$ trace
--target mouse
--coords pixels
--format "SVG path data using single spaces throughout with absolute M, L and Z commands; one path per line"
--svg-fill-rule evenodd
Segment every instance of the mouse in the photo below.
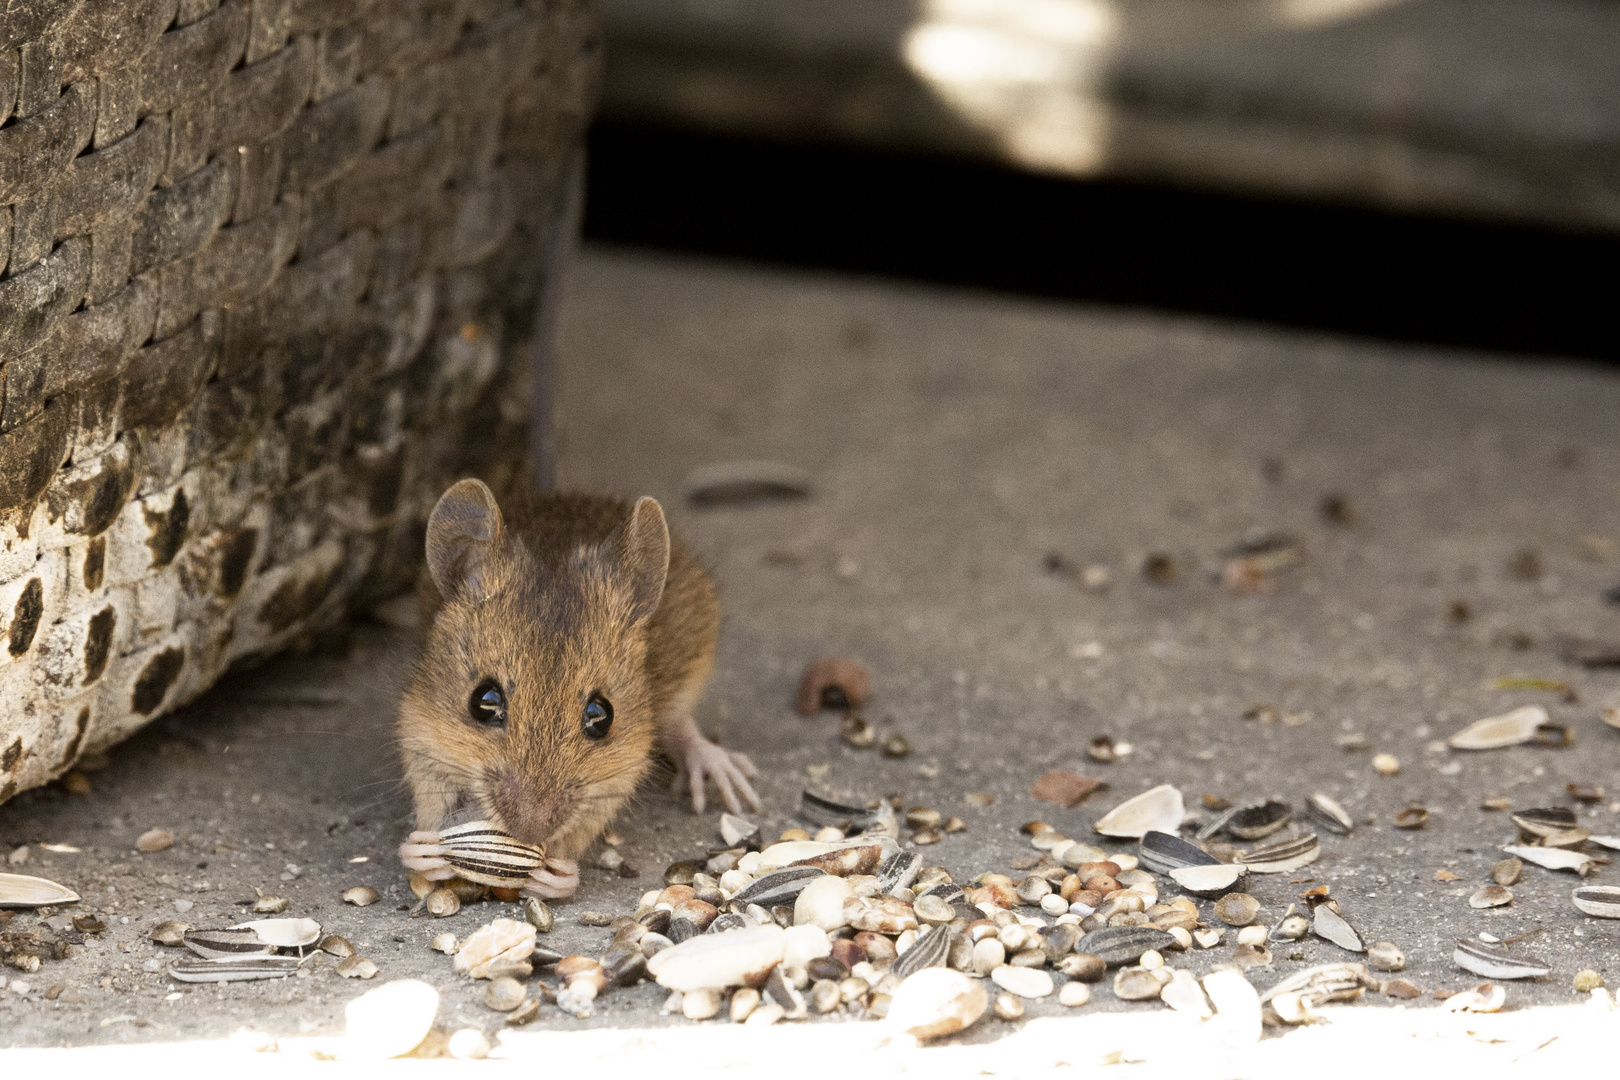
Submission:
M 440 830 L 475 820 L 488 821 L 524 844 L 545 848 L 545 859 L 524 889 L 547 899 L 565 899 L 578 888 L 578 861 L 651 773 L 659 749 L 675 762 L 674 792 L 689 793 L 694 812 L 703 813 L 711 780 L 731 813 L 761 806 L 750 780 L 758 774 L 746 755 L 721 748 L 700 733 L 694 713 L 715 664 L 721 608 L 716 584 L 689 549 L 671 534 L 660 502 L 648 496 L 631 502 L 599 494 L 537 491 L 516 483 L 498 499 L 486 483 L 469 477 L 452 485 L 439 498 L 426 523 L 426 570 L 420 590 L 423 636 L 399 704 L 397 738 L 417 826 L 412 842 L 431 842 Z

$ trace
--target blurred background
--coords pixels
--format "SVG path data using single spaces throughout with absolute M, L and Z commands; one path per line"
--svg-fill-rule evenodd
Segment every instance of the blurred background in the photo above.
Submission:
M 1347 333 L 1505 351 L 1613 359 L 1620 354 L 1608 309 L 1620 210 L 1620 5 L 1595 0 L 599 0 L 606 59 L 599 116 L 591 135 L 586 234 L 591 239 L 1316 327 Z

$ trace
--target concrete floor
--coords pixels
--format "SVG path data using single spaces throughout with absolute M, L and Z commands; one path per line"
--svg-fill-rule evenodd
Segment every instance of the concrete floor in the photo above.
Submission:
M 1237 799 L 1330 792 L 1366 823 L 1350 839 L 1323 835 L 1324 857 L 1304 872 L 1253 880 L 1269 921 L 1310 884 L 1326 884 L 1367 939 L 1398 943 L 1420 988 L 1464 989 L 1479 981 L 1450 963 L 1453 940 L 1485 930 L 1551 962 L 1553 975 L 1509 987 L 1509 1006 L 1572 1004 L 1574 972 L 1591 967 L 1620 984 L 1620 925 L 1584 918 L 1569 905 L 1575 877 L 1528 867 L 1512 907 L 1476 912 L 1466 904 L 1516 830 L 1479 800 L 1505 794 L 1518 807 L 1570 805 L 1566 783 L 1601 783 L 1620 799 L 1620 733 L 1599 723 L 1599 707 L 1620 704 L 1620 673 L 1580 669 L 1559 659 L 1559 635 L 1620 639 L 1620 610 L 1602 601 L 1620 569 L 1583 555 L 1582 536 L 1620 537 L 1617 373 L 1343 340 L 1150 313 L 1037 303 L 881 282 L 831 279 L 595 249 L 576 264 L 562 328 L 559 412 L 564 484 L 657 495 L 721 581 L 727 611 L 719 667 L 700 719 L 760 765 L 768 831 L 786 828 L 804 783 L 858 797 L 896 793 L 969 821 L 928 855 L 964 877 L 1032 853 L 1016 826 L 1037 816 L 1078 837 L 1116 800 L 1162 782 Z M 446 928 L 462 935 L 510 907 L 471 906 L 445 923 L 407 917 L 409 895 L 392 853 L 409 825 L 388 733 L 410 642 L 402 632 L 357 625 L 347 643 L 235 675 L 207 698 L 124 744 L 82 797 L 42 788 L 0 806 L 0 843 L 31 848 L 19 867 L 75 886 L 110 931 L 0 994 L 0 1044 L 40 1046 L 219 1038 L 246 1024 L 283 1037 L 339 1032 L 343 1004 L 362 989 L 320 963 L 309 978 L 217 988 L 172 988 L 145 933 L 185 901 L 196 926 L 234 922 L 260 888 L 349 939 L 389 977 L 425 977 L 444 992 L 441 1027 L 501 1025 L 426 941 Z M 577 903 L 561 908 L 551 946 L 593 953 L 608 933 L 578 925 L 579 910 L 628 911 L 668 861 L 701 852 L 716 826 L 653 787 L 619 826 L 643 877 L 630 882 L 587 867 Z M 900 761 L 844 747 L 831 714 L 804 721 L 789 706 L 801 665 L 821 653 L 860 656 L 874 674 L 873 720 L 905 732 L 916 750 Z M 744 458 L 781 459 L 811 472 L 816 494 L 806 502 L 696 511 L 681 503 L 681 478 L 698 465 Z M 1576 749 L 1513 748 L 1465 756 L 1436 742 L 1475 719 L 1533 701 L 1574 730 Z M 1275 529 L 1296 534 L 1308 556 L 1265 591 L 1239 595 L 1212 580 L 1230 544 Z M 534 1029 L 658 1027 L 662 990 L 649 985 L 608 995 L 586 1023 L 546 1009 Z M 1028 785 L 1048 767 L 1105 777 L 1112 789 L 1071 811 L 1032 801 Z M 1252 973 L 1257 986 L 1346 953 L 1315 939 L 1276 948 L 1276 969 Z M 1042 567 L 1049 551 L 1112 568 L 1112 587 L 1094 593 Z M 1568 681 L 1580 700 L 1486 689 L 1486 679 L 1524 674 Z M 1100 733 L 1131 742 L 1135 752 L 1111 766 L 1087 762 L 1083 748 Z M 1151 584 L 1138 571 L 1149 552 L 1170 553 L 1182 571 L 1176 584 Z M 1620 834 L 1620 802 L 1580 808 L 1594 833 Z M 169 852 L 137 855 L 134 837 L 156 825 L 181 837 Z M 1346 494 L 1360 521 L 1334 525 L 1317 509 L 1324 494 Z M 1414 801 L 1432 812 L 1421 832 L 1393 830 L 1391 815 Z M 1538 550 L 1543 576 L 1520 581 L 1506 565 L 1524 547 Z M 340 891 L 369 882 L 385 901 L 363 910 L 341 904 Z M 1306 719 L 1298 727 L 1243 719 L 1260 703 Z M 1229 956 L 1229 944 L 1175 961 L 1202 973 Z M 1153 1010 L 1098 992 L 1086 1012 Z M 1398 755 L 1399 775 L 1375 774 L 1372 751 Z M 1000 796 L 986 811 L 963 801 L 972 790 Z M 1030 1004 L 1032 1018 L 1061 1013 L 1052 1000 Z M 1342 750 L 1345 735 L 1363 735 L 1369 751 Z M 1447 618 L 1454 600 L 1470 605 L 1468 622 Z M 1012 1031 L 987 1020 L 976 1041 Z

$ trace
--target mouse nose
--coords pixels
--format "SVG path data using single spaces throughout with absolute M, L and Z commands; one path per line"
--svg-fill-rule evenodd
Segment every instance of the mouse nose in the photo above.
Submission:
M 560 791 L 536 792 L 514 773 L 502 770 L 491 774 L 489 788 L 494 809 L 507 832 L 522 843 L 538 846 L 546 843 L 566 818 L 570 807 L 566 795 Z

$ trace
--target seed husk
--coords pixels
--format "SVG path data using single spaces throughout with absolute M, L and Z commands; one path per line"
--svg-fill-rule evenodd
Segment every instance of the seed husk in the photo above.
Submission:
M 1569 796 L 1581 802 L 1591 803 L 1600 802 L 1604 799 L 1605 793 L 1602 787 L 1594 784 L 1570 782 L 1566 786 L 1566 791 Z
M 1507 888 L 1497 883 L 1480 888 L 1469 897 L 1469 907 L 1476 909 L 1483 909 L 1507 905 L 1513 903 L 1513 893 Z
M 342 899 L 346 903 L 361 907 L 368 906 L 380 900 L 380 893 L 374 888 L 370 886 L 356 886 L 345 891 L 342 895 Z
M 1505 948 L 1463 938 L 1457 942 L 1453 955 L 1454 962 L 1464 969 L 1487 978 L 1496 979 L 1511 979 L 1540 977 L 1550 973 L 1551 966 L 1536 958 L 1512 953 Z
M 1446 743 L 1454 749 L 1471 750 L 1488 750 L 1527 743 L 1536 737 L 1537 728 L 1549 722 L 1549 715 L 1544 707 L 1532 705 L 1518 708 L 1508 713 L 1479 720 L 1448 738 Z
M 284 978 L 296 972 L 300 962 L 296 957 L 265 956 L 257 959 L 243 958 L 212 960 L 180 961 L 170 966 L 168 973 L 175 981 L 193 983 L 249 981 Z
M 1620 919 L 1620 887 L 1612 886 L 1585 886 L 1573 890 L 1572 899 L 1576 908 L 1586 914 L 1597 918 Z
M 914 829 L 919 829 L 929 827 L 938 827 L 942 822 L 942 815 L 935 809 L 924 807 L 914 807 L 906 811 L 905 821 L 908 826 Z
M 941 841 L 943 833 L 939 828 L 931 826 L 914 831 L 911 837 L 911 843 L 921 846 L 931 845 Z
M 1389 753 L 1381 753 L 1374 756 L 1372 760 L 1372 765 L 1375 771 L 1382 775 L 1389 776 L 1399 774 L 1401 765 L 1397 756 Z
M 1594 864 L 1593 858 L 1586 854 L 1565 849 L 1514 845 L 1502 847 L 1503 852 L 1551 870 L 1572 870 L 1583 876 L 1590 872 Z
M 183 945 L 185 933 L 193 929 L 190 924 L 176 920 L 169 920 L 158 924 L 149 931 L 149 939 L 156 944 L 172 947 Z
M 355 951 L 352 944 L 346 939 L 338 935 L 325 935 L 316 947 L 321 951 L 340 958 L 344 958 L 353 955 Z
M 1273 938 L 1283 940 L 1297 940 L 1303 937 L 1311 928 L 1311 922 L 1306 916 L 1296 913 L 1285 915 L 1272 934 Z
M 1325 903 L 1317 906 L 1314 911 L 1312 929 L 1317 936 L 1329 941 L 1348 951 L 1361 952 L 1365 951 L 1365 947 L 1359 934 L 1350 925 L 1331 905 Z
M 1109 787 L 1106 782 L 1077 774 L 1067 770 L 1050 770 L 1038 777 L 1030 789 L 1031 796 L 1039 800 L 1070 808 L 1078 805 L 1095 792 Z
M 1393 824 L 1398 828 L 1410 830 L 1422 828 L 1427 822 L 1429 818 L 1429 812 L 1426 808 L 1419 806 L 1409 806 L 1397 811 L 1393 818 Z
M 870 676 L 863 664 L 853 658 L 843 657 L 823 657 L 811 662 L 803 671 L 795 699 L 796 708 L 801 716 L 809 717 L 823 709 L 849 710 L 860 708 L 870 695 Z
M 208 960 L 225 959 L 235 959 L 251 955 L 269 955 L 275 951 L 276 946 L 262 940 L 254 930 L 247 928 L 235 928 L 218 930 L 188 930 L 183 936 L 183 944 L 198 956 Z
M 1111 926 L 1085 934 L 1074 946 L 1075 953 L 1084 953 L 1098 956 L 1108 968 L 1137 963 L 1143 954 L 1149 951 L 1162 951 L 1175 948 L 1175 938 L 1166 931 L 1146 926 Z
M 845 743 L 855 749 L 865 749 L 871 747 L 877 741 L 877 730 L 859 711 L 852 711 L 845 714 L 840 723 L 840 736 Z
M 908 739 L 902 733 L 894 732 L 883 737 L 880 750 L 883 756 L 891 758 L 903 758 L 909 755 L 912 749 Z
M 1496 863 L 1491 869 L 1491 878 L 1498 886 L 1511 886 L 1518 883 L 1522 876 L 1524 864 L 1519 858 L 1507 858 Z
M 290 901 L 284 897 L 269 895 L 260 895 L 252 906 L 253 912 L 263 914 L 278 914 L 287 910 L 290 906 Z
M 1353 820 L 1341 804 L 1325 793 L 1318 792 L 1312 795 L 1307 802 L 1307 807 L 1312 816 L 1330 831 L 1340 835 L 1350 835 L 1354 826 Z
M 1096 831 L 1104 835 L 1139 839 L 1152 830 L 1175 834 L 1185 814 L 1182 796 L 1179 790 L 1171 785 L 1165 784 L 1148 790 L 1119 804 L 1093 826 Z
M 1217 864 L 1176 868 L 1170 871 L 1171 878 L 1184 889 L 1199 896 L 1218 897 L 1242 886 L 1247 877 L 1247 868 L 1241 863 Z
M 952 816 L 946 819 L 942 829 L 947 834 L 951 834 L 966 831 L 967 826 L 964 820 L 959 817 Z
M 1290 872 L 1316 861 L 1321 852 L 1319 841 L 1314 833 L 1305 833 L 1298 836 L 1280 840 L 1254 848 L 1240 856 L 1239 860 L 1253 873 L 1279 873 Z
M 334 968 L 338 975 L 345 978 L 357 978 L 363 980 L 368 980 L 374 977 L 379 972 L 375 963 L 364 957 L 356 954 L 344 959 Z
M 1257 840 L 1273 834 L 1285 826 L 1292 819 L 1292 809 L 1288 803 L 1273 798 L 1260 802 L 1238 807 L 1228 813 L 1225 823 L 1225 829 L 1235 837 L 1246 840 Z
M 1215 903 L 1215 915 L 1228 925 L 1241 927 L 1251 924 L 1258 914 L 1260 907 L 1258 900 L 1249 894 L 1241 893 L 1229 893 Z
M 1154 873 L 1167 874 L 1178 868 L 1197 866 L 1217 865 L 1219 861 L 1196 845 L 1170 832 L 1158 830 L 1149 830 L 1143 834 L 1139 846 L 1139 857 L 1142 865 Z
M 314 944 L 320 938 L 320 925 L 313 919 L 279 919 L 256 920 L 234 926 L 232 930 L 247 930 L 253 932 L 260 941 L 278 948 L 297 948 Z
M 1119 755 L 1116 742 L 1113 738 L 1107 735 L 1101 735 L 1092 739 L 1088 744 L 1086 750 L 1087 756 L 1092 760 L 1098 763 L 1107 764 L 1116 760 Z
M 1561 807 L 1527 809 L 1510 815 L 1515 824 L 1526 834 L 1538 838 L 1542 838 L 1576 828 L 1578 821 L 1572 809 Z
M 424 902 L 427 911 L 435 918 L 444 918 L 454 915 L 460 910 L 461 904 L 460 898 L 452 889 L 440 887 L 429 893 Z
M 834 826 L 848 833 L 862 833 L 877 828 L 888 818 L 892 818 L 893 808 L 884 803 L 871 807 L 847 805 L 819 796 L 808 790 L 803 790 L 798 815 L 818 826 Z

